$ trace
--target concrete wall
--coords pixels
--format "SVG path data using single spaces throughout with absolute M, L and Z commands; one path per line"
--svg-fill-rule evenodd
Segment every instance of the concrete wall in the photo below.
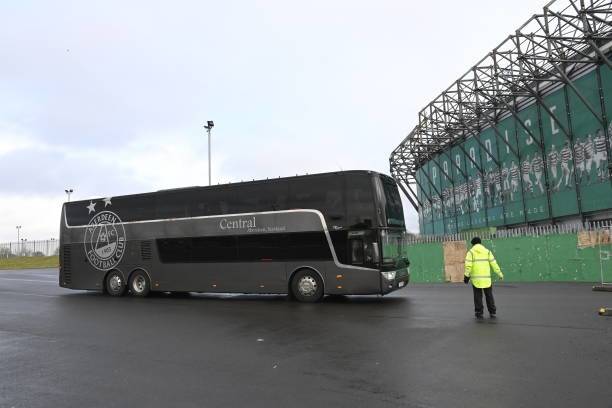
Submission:
M 507 282 L 569 281 L 574 282 L 600 282 L 602 274 L 605 282 L 612 282 L 612 246 L 609 242 L 585 245 L 578 234 L 553 234 L 549 235 L 483 239 L 483 244 L 493 251 L 501 267 Z M 413 282 L 445 282 L 445 265 L 449 261 L 444 259 L 443 242 L 412 244 L 409 249 Z M 471 247 L 468 241 L 467 248 Z

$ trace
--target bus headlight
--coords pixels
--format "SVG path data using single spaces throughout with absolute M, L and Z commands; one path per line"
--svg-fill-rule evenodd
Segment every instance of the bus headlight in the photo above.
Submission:
M 382 276 L 387 280 L 389 281 L 393 281 L 394 280 L 396 275 L 396 271 L 391 271 L 389 272 L 381 272 Z

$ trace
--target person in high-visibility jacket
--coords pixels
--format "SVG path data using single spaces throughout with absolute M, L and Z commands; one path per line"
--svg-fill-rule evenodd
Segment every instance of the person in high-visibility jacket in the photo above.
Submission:
M 483 310 L 482 295 L 484 291 L 486 300 L 487 308 L 492 319 L 496 317 L 496 308 L 492 288 L 492 282 L 491 269 L 503 280 L 504 276 L 492 252 L 483 246 L 479 237 L 475 237 L 471 240 L 472 248 L 466 253 L 465 264 L 464 284 L 471 280 L 472 285 L 476 319 L 483 319 Z

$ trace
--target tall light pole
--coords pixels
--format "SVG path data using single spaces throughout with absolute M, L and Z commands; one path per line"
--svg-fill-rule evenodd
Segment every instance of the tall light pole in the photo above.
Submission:
M 67 195 L 67 201 L 70 202 L 70 197 L 72 192 L 73 194 L 73 189 L 66 189 L 65 192 Z
M 20 230 L 22 227 L 23 226 L 19 225 L 17 227 L 16 225 L 17 233 L 17 237 L 18 237 L 17 241 L 19 244 L 20 238 Z
M 209 120 L 205 126 L 203 127 L 207 130 L 208 138 L 208 167 L 209 183 L 209 187 L 211 184 L 211 131 L 214 126 L 214 122 L 210 120 Z

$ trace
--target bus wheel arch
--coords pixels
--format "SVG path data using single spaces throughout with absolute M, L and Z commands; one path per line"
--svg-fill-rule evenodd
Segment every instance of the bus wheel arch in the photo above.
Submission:
M 318 270 L 313 267 L 307 266 L 301 266 L 293 271 L 288 282 L 288 292 L 291 297 L 302 302 L 317 302 L 322 299 L 325 293 L 325 283 L 322 275 Z
M 127 289 L 127 282 L 124 275 L 121 270 L 115 268 L 108 271 L 105 276 L 103 284 L 104 292 L 111 296 L 118 297 L 123 296 Z
M 138 297 L 147 297 L 151 290 L 151 279 L 149 273 L 143 268 L 139 267 L 132 270 L 129 276 L 128 281 L 128 287 L 132 295 Z

